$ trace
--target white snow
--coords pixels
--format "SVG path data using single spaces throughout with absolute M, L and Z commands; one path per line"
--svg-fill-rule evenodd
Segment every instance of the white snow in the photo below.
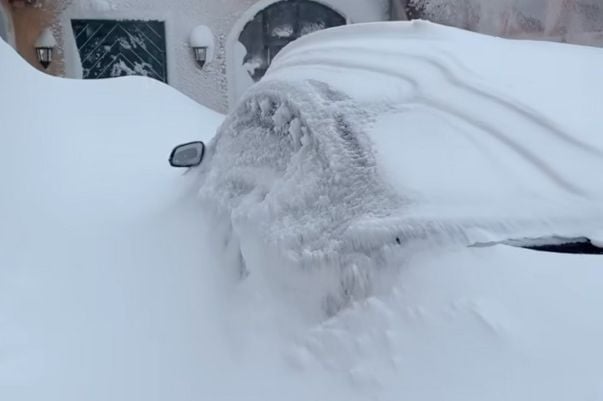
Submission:
M 111 74 L 112 77 L 116 77 L 124 75 L 131 75 L 148 76 L 150 64 L 143 62 L 137 62 L 133 63 L 133 68 L 130 68 L 122 59 L 119 62 L 112 65 Z
M 597 172 L 603 167 L 603 140 L 599 133 L 600 119 L 603 112 L 603 81 L 597 78 L 603 64 L 603 51 L 592 48 L 525 41 L 512 41 L 478 35 L 422 22 L 397 24 L 371 24 L 350 28 L 339 28 L 298 41 L 277 57 L 264 82 L 265 96 L 260 84 L 249 97 L 270 97 L 278 85 L 299 86 L 314 103 L 323 102 L 322 113 L 311 125 L 321 126 L 320 120 L 335 119 L 342 114 L 360 142 L 369 141 L 363 152 L 375 158 L 376 180 L 382 180 L 395 191 L 401 206 L 390 214 L 392 223 L 399 218 L 398 230 L 404 231 L 411 218 L 417 223 L 442 224 L 455 231 L 460 227 L 469 237 L 476 229 L 491 236 L 543 235 L 551 231 L 571 237 L 582 231 L 596 230 L 603 222 L 603 180 Z M 289 101 L 302 113 L 306 112 L 304 100 L 276 95 L 276 102 Z M 326 82 L 329 88 L 317 90 L 307 80 Z M 324 142 L 337 139 L 319 137 Z
M 321 309 L 334 318 L 324 325 L 332 329 L 305 344 L 324 366 L 357 384 L 364 396 L 418 399 L 563 399 L 574 393 L 599 395 L 600 348 L 596 340 L 603 323 L 591 306 L 600 302 L 598 292 L 581 273 L 598 275 L 599 257 L 552 255 L 492 246 L 503 241 L 556 236 L 576 239 L 599 231 L 603 223 L 603 181 L 598 173 L 603 167 L 603 143 L 599 134 L 603 82 L 598 78 L 603 62 L 603 51 L 593 48 L 493 38 L 422 22 L 360 25 L 337 28 L 300 39 L 281 52 L 262 81 L 249 90 L 210 144 L 207 162 L 200 168 L 201 194 L 206 207 L 230 217 L 248 277 L 269 276 L 298 305 Z M 428 272 L 410 293 L 438 299 L 440 293 L 450 294 L 437 305 L 423 301 L 406 310 L 413 300 L 394 296 L 412 283 L 412 271 Z M 571 328 L 555 330 L 558 315 L 548 316 L 544 305 L 569 317 Z M 479 324 L 497 336 L 508 327 L 514 334 L 500 341 L 478 333 Z M 474 321 L 455 322 L 455 310 L 458 304 Z M 584 366 L 576 374 L 550 368 L 556 366 Z M 536 347 L 533 342 L 545 332 L 551 341 Z M 588 299 L 562 295 L 582 290 Z M 586 337 L 575 343 L 571 334 L 575 330 Z M 510 275 L 500 282 L 483 278 Z
M 36 41 L 35 44 L 36 47 L 45 47 L 54 48 L 57 44 L 56 40 L 53 35 L 52 31 L 48 28 L 47 28 L 42 31 L 42 32 Z
M 0 42 L 0 88 L 11 96 L 0 98 L 0 222 L 0 399 L 5 400 L 317 400 L 557 400 L 602 398 L 603 327 L 600 256 L 555 255 L 502 246 L 468 247 L 476 230 L 485 238 L 532 233 L 562 234 L 578 229 L 601 239 L 599 136 L 601 82 L 594 77 L 603 57 L 599 49 L 499 40 L 424 23 L 355 26 L 311 35 L 284 50 L 263 80 L 252 88 L 210 141 L 222 117 L 198 106 L 160 82 L 140 77 L 98 81 L 76 81 L 52 78 L 35 71 Z M 166 158 L 173 145 L 198 138 L 210 142 L 201 168 L 185 173 L 169 168 Z M 541 163 L 515 151 L 524 145 Z
M 601 49 L 498 39 L 423 22 L 344 26 L 299 39 L 278 55 L 263 81 L 248 91 L 235 112 L 230 115 L 209 148 L 208 161 L 201 170 L 202 194 L 208 204 L 230 215 L 245 256 L 246 240 L 259 237 L 281 257 L 280 264 L 308 267 L 323 284 L 319 292 L 313 279 L 304 290 L 310 303 L 322 297 L 326 313 L 333 313 L 354 299 L 363 299 L 389 282 L 381 271 L 399 263 L 397 248 L 434 241 L 461 246 L 500 243 L 512 239 L 551 237 L 577 238 L 599 230 L 603 223 L 603 179 L 596 173 L 603 168 L 603 143 L 597 129 L 602 109 L 603 82 L 598 77 L 603 61 Z M 301 135 L 287 135 L 295 119 L 299 120 Z M 554 93 L 549 85 L 555 77 Z
M 293 26 L 289 24 L 285 24 L 278 26 L 274 27 L 271 33 L 272 36 L 275 36 L 281 38 L 288 38 L 292 36 L 294 32 Z
M 203 25 L 199 25 L 193 29 L 190 35 L 189 39 L 189 43 L 191 47 L 207 47 L 207 55 L 206 64 L 212 61 L 214 56 L 215 50 L 215 42 L 213 33 L 209 27 Z

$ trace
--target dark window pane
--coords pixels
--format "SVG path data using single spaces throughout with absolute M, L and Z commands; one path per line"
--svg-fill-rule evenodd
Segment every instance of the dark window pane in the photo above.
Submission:
M 297 1 L 287 1 L 285 2 L 277 3 L 265 9 L 263 13 L 267 36 L 277 38 L 292 38 L 295 36 L 297 19 Z
M 244 64 L 251 77 L 256 81 L 262 77 L 270 64 L 279 51 L 288 44 L 301 36 L 320 30 L 346 24 L 345 18 L 330 8 L 314 1 L 304 0 L 288 0 L 271 5 L 256 15 L 254 19 L 247 24 L 240 36 L 239 41 L 247 48 L 247 54 L 244 60 Z
M 344 25 L 346 21 L 342 16 L 333 10 L 317 3 L 307 2 L 301 2 L 299 6 L 300 36 L 320 30 L 336 26 Z
M 248 22 L 240 36 L 239 40 L 245 47 L 247 53 L 243 61 L 244 66 L 250 75 L 254 80 L 259 80 L 264 74 L 268 67 L 267 62 L 268 59 L 266 45 L 264 39 L 264 30 L 263 15 L 259 13 L 252 21 Z
M 72 20 L 72 26 L 82 65 L 83 79 L 94 79 L 116 77 L 128 75 L 143 75 L 167 82 L 167 64 L 164 22 L 160 21 L 95 20 Z

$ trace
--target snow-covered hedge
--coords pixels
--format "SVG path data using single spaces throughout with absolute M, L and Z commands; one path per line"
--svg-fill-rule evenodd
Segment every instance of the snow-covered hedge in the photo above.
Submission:
M 551 39 L 582 43 L 603 45 L 603 41 L 596 34 L 603 32 L 603 4 L 598 0 L 554 0 L 545 2 L 537 0 L 409 0 L 403 2 L 402 7 L 406 12 L 408 18 L 421 18 L 448 25 L 480 32 L 504 36 L 534 36 L 547 37 Z

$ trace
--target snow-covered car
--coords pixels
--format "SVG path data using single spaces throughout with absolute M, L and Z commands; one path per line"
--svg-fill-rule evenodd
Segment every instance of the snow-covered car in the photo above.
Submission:
M 201 170 L 203 197 L 232 218 L 234 233 L 252 230 L 282 256 L 301 265 L 336 264 L 350 277 L 369 275 L 393 248 L 405 248 L 428 243 L 482 246 L 508 242 L 551 250 L 563 243 L 582 243 L 584 250 L 599 251 L 590 241 L 598 241 L 603 222 L 603 138 L 601 127 L 603 80 L 598 78 L 603 64 L 603 52 L 595 48 L 498 39 L 419 21 L 410 23 L 374 24 L 333 29 L 304 37 L 282 51 L 260 83 L 251 88 L 230 114 L 211 143 Z M 200 164 L 202 153 L 195 153 L 192 164 Z
M 8 45 L 0 43 L 0 166 L 0 400 L 95 400 L 132 401 L 261 399 L 265 400 L 396 401 L 573 400 L 602 399 L 603 273 L 600 256 L 562 255 L 494 244 L 499 238 L 579 233 L 595 240 L 600 216 L 596 203 L 601 191 L 598 163 L 601 80 L 593 74 L 601 65 L 601 50 L 531 42 L 510 42 L 420 23 L 350 27 L 302 40 L 284 51 L 266 80 L 250 92 L 211 141 L 224 118 L 160 82 L 138 77 L 91 81 L 56 79 L 33 69 Z M 167 147 L 197 139 L 208 144 L 201 166 L 183 175 L 163 161 Z M 507 94 L 523 111 L 505 112 L 465 89 L 462 96 L 436 73 L 465 66 L 460 76 L 492 95 Z M 340 282 L 342 293 L 364 290 L 368 296 L 325 319 L 321 300 Z M 406 54 L 415 52 L 435 58 L 454 52 L 444 69 L 436 70 Z M 398 78 L 384 74 L 392 70 L 422 88 L 433 79 L 434 91 L 413 92 Z M 496 180 L 479 192 L 469 184 L 482 175 Z M 244 260 L 249 274 L 242 280 L 230 270 Z M 539 156 L 540 164 L 523 161 L 514 148 Z M 372 273 L 370 288 L 353 286 L 366 271 Z M 459 122 L 443 111 L 445 105 L 468 116 Z M 505 135 L 499 138 L 479 125 L 497 126 Z M 547 116 L 547 129 L 529 119 L 536 115 Z M 551 178 L 557 175 L 580 190 L 572 191 Z M 184 156 L 198 158 L 203 152 L 198 144 Z M 465 120 L 481 122 L 476 129 Z M 525 206 L 523 214 L 511 206 Z

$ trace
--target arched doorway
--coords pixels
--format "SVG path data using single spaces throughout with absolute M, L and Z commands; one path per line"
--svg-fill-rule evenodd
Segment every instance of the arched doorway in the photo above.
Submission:
M 347 20 L 343 15 L 334 9 L 320 2 L 311 0 L 283 0 L 274 2 L 269 0 L 268 5 L 257 9 L 245 16 L 243 22 L 234 29 L 229 51 L 231 56 L 228 66 L 230 79 L 230 101 L 233 102 L 242 92 L 245 88 L 262 77 L 279 51 L 289 43 L 307 34 L 320 30 L 346 24 Z

